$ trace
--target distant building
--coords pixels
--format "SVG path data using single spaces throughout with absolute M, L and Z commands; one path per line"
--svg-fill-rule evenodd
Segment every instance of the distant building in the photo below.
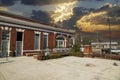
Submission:
M 110 48 L 110 42 L 94 42 L 92 43 L 91 44 L 93 49 L 99 49 L 106 48 Z M 111 47 L 112 49 L 116 49 L 118 46 L 118 42 L 111 42 Z
M 16 55 L 22 55 L 26 52 L 34 52 L 44 50 L 48 48 L 52 50 L 56 48 L 69 48 L 69 45 L 73 45 L 75 41 L 74 35 L 75 31 L 74 30 L 66 29 L 62 27 L 56 27 L 52 25 L 39 23 L 39 22 L 16 15 L 11 14 L 4 12 L 0 12 L 0 53 L 1 51 L 0 56 L 4 57 L 8 55 L 10 51 L 15 51 L 16 53 Z

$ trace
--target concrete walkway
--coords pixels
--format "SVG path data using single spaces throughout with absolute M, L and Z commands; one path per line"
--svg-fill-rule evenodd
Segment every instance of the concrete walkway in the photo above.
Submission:
M 0 80 L 120 80 L 120 61 L 111 60 L 99 59 L 84 58 L 74 57 L 66 57 L 57 59 L 53 59 L 49 60 L 39 61 L 32 58 L 34 57 L 16 57 L 12 58 L 8 58 L 8 60 L 7 60 L 4 58 L 0 58 Z M 114 65 L 115 64 L 117 65 Z

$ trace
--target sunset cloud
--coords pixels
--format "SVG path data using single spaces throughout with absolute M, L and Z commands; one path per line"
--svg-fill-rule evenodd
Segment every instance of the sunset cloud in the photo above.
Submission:
M 50 15 L 53 22 L 54 23 L 62 22 L 66 20 L 70 19 L 73 14 L 73 9 L 76 4 L 76 1 L 72 2 L 59 4 L 60 5 L 56 6 L 56 10 Z
M 120 25 L 119 27 L 120 23 L 119 24 L 120 20 L 120 16 L 118 12 L 120 12 L 120 7 L 118 6 L 114 6 L 110 4 L 106 4 L 106 5 L 102 7 L 94 12 L 88 14 L 79 19 L 76 23 L 77 26 L 81 28 L 82 31 L 90 32 L 99 31 L 97 30 L 103 31 L 104 30 L 108 30 L 108 15 L 110 17 L 110 21 L 111 29 L 114 30 L 120 30 Z M 115 13 L 116 12 L 118 13 Z

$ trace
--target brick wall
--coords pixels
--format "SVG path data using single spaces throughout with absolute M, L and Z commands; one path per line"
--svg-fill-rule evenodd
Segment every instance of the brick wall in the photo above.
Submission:
M 55 37 L 54 33 L 49 33 L 48 38 L 48 48 L 52 49 L 56 47 Z
M 10 49 L 11 51 L 15 51 L 16 49 L 16 45 L 17 33 L 16 28 L 12 28 L 11 32 L 10 41 Z
M 34 31 L 30 30 L 25 30 L 24 33 L 24 39 L 23 46 L 23 50 L 34 50 L 34 38 L 35 34 Z

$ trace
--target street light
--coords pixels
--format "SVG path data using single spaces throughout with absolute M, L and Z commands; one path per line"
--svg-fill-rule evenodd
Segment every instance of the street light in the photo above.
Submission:
M 111 53 L 111 30 L 110 19 L 108 15 L 108 19 L 109 27 L 109 39 L 110 43 L 109 45 L 110 51 L 110 55 Z

